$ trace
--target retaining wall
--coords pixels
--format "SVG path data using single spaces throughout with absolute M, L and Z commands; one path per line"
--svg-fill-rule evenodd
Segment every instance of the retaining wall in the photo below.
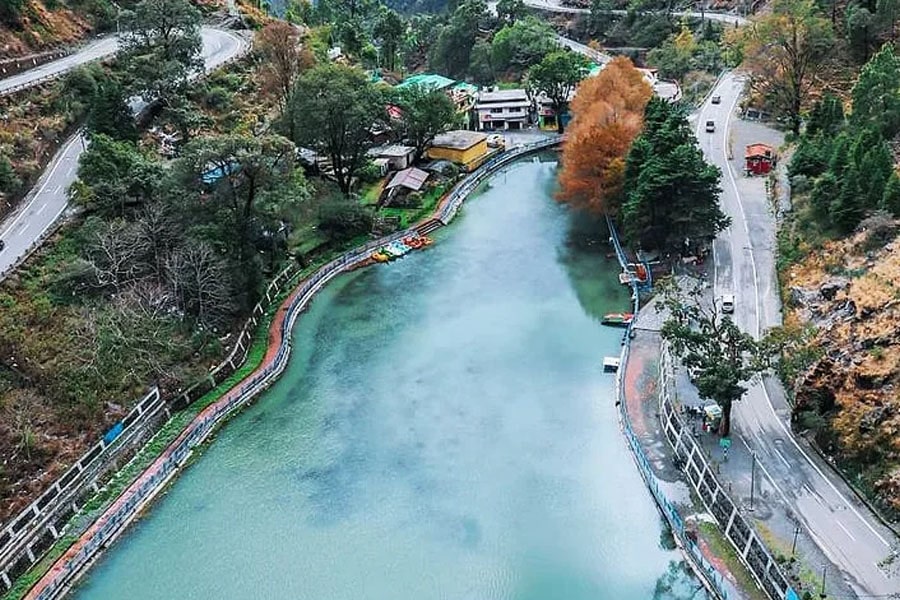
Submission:
M 438 207 L 437 215 L 412 228 L 378 239 L 347 253 L 323 266 L 301 284 L 280 308 L 270 330 L 270 347 L 260 367 L 222 398 L 202 411 L 164 452 L 62 556 L 29 592 L 26 598 L 32 600 L 48 600 L 59 597 L 67 591 L 71 585 L 92 563 L 103 549 L 113 542 L 146 505 L 152 501 L 190 457 L 194 449 L 206 440 L 218 425 L 269 386 L 285 369 L 291 349 L 290 332 L 295 321 L 319 290 L 329 281 L 338 275 L 369 262 L 373 253 L 386 244 L 421 231 L 431 231 L 437 223 L 446 224 L 455 216 L 466 197 L 497 169 L 527 154 L 544 150 L 560 143 L 561 138 L 555 137 L 514 148 L 491 159 L 457 185 Z M 237 363 L 238 344 L 226 362 Z M 282 272 L 283 283 L 293 279 Z M 248 325 L 244 330 L 248 336 L 254 329 Z M 266 298 L 274 298 L 279 294 L 273 290 Z M 245 348 L 239 362 L 243 362 L 247 352 Z

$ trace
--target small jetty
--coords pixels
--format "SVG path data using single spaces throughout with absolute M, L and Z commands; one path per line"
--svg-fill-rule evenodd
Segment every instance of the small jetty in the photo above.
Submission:
M 620 358 L 607 356 L 603 360 L 603 368 L 604 372 L 616 372 L 620 365 Z

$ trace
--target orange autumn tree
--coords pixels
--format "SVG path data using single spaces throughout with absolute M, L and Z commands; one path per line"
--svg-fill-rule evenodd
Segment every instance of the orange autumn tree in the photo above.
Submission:
M 641 74 L 626 57 L 616 57 L 596 76 L 582 82 L 571 104 L 571 110 L 574 117 L 567 130 L 567 139 L 563 145 L 561 161 L 560 186 L 557 198 L 578 208 L 600 214 L 615 213 L 619 205 L 624 176 L 626 156 L 634 139 L 641 131 L 644 108 L 652 95 L 652 89 Z

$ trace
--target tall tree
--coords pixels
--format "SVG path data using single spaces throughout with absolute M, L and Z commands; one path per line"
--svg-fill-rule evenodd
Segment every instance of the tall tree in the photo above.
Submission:
M 456 120 L 458 115 L 454 103 L 443 91 L 418 85 L 414 85 L 401 89 L 396 102 L 402 111 L 402 123 L 407 139 L 416 149 L 416 160 L 420 157 L 425 148 L 437 134 L 449 128 Z
M 806 132 L 807 136 L 815 136 L 821 133 L 830 136 L 836 135 L 844 125 L 845 117 L 841 100 L 831 92 L 827 92 L 822 98 L 815 103 L 811 112 L 807 123 Z
M 124 217 L 129 210 L 146 203 L 154 197 L 164 179 L 162 167 L 159 163 L 144 156 L 132 143 L 115 140 L 103 134 L 98 133 L 91 136 L 91 143 L 80 159 L 78 173 L 81 186 L 76 187 L 75 200 L 85 208 L 107 217 L 115 216 Z
M 254 48 L 262 60 L 260 70 L 264 80 L 264 87 L 275 93 L 281 107 L 285 106 L 297 77 L 301 71 L 311 66 L 314 60 L 311 54 L 302 48 L 300 30 L 287 22 L 275 20 L 267 24 L 255 34 Z
M 527 14 L 527 10 L 523 0 L 499 0 L 496 6 L 497 17 L 505 24 L 511 24 L 523 17 Z
M 495 69 L 501 72 L 509 70 L 519 73 L 536 64 L 546 55 L 558 48 L 553 30 L 545 23 L 534 17 L 527 17 L 504 27 L 495 35 L 492 41 L 492 61 Z
M 776 112 L 789 120 L 793 131 L 798 135 L 801 124 L 801 111 L 805 106 L 814 77 L 824 66 L 834 45 L 834 37 L 830 21 L 820 16 L 811 0 L 775 0 L 770 13 L 755 18 L 742 34 L 743 55 L 751 76 L 750 81 L 752 89 L 763 97 Z
M 290 183 L 294 165 L 295 146 L 288 139 L 275 135 L 256 137 L 238 134 L 197 138 L 185 148 L 176 168 L 182 188 L 197 191 L 197 197 L 205 200 L 197 204 L 227 232 L 215 237 L 220 244 L 231 236 L 231 242 L 226 249 L 242 264 L 250 257 L 249 249 L 271 224 L 263 208 L 268 198 Z
M 846 9 L 846 36 L 851 51 L 854 57 L 858 62 L 863 63 L 868 60 L 872 42 L 875 34 L 875 17 L 867 8 L 856 3 L 851 3 Z
M 868 127 L 879 131 L 887 139 L 892 139 L 900 130 L 900 58 L 895 53 L 891 44 L 885 44 L 883 48 L 864 66 L 852 91 L 853 101 L 853 108 L 850 119 L 852 124 L 858 128 Z
M 184 89 L 190 74 L 202 68 L 201 52 L 202 44 L 200 35 L 201 13 L 186 0 L 143 0 L 124 16 L 125 29 L 120 39 L 120 57 L 128 74 L 131 91 L 140 94 L 148 101 L 159 98 L 165 101 L 172 95 Z
M 646 105 L 644 130 L 634 143 L 627 159 L 625 177 L 626 200 L 622 208 L 621 219 L 627 238 L 634 244 L 646 249 L 658 250 L 666 254 L 687 251 L 694 252 L 710 243 L 717 233 L 728 225 L 729 221 L 718 206 L 720 170 L 706 162 L 683 109 L 659 98 L 654 98 Z
M 466 0 L 457 7 L 449 21 L 439 32 L 429 52 L 428 61 L 432 68 L 451 77 L 459 77 L 465 74 L 469 68 L 471 52 L 477 38 L 479 22 L 487 16 L 487 6 L 483 0 Z
M 381 42 L 381 64 L 389 70 L 393 71 L 395 67 L 397 54 L 406 29 L 406 25 L 398 14 L 393 10 L 386 8 L 382 8 L 376 20 L 372 35 Z
M 722 408 L 723 417 L 720 423 L 719 434 L 724 437 L 730 434 L 732 404 L 741 398 L 747 389 L 744 384 L 770 367 L 763 345 L 739 328 L 730 317 L 723 315 L 716 306 L 704 301 L 705 290 L 699 286 L 689 290 L 669 289 L 664 297 L 664 304 L 670 315 L 662 326 L 662 336 L 669 342 L 675 355 L 681 359 L 682 364 L 695 374 L 693 380 L 701 397 L 712 400 Z
M 561 158 L 560 188 L 557 198 L 578 208 L 600 214 L 615 214 L 619 205 L 625 166 L 625 158 L 634 139 L 640 131 L 644 107 L 653 93 L 641 74 L 626 57 L 617 57 L 606 66 L 598 76 L 583 80 L 570 107 L 575 119 L 570 123 Z
M 538 91 L 543 93 L 552 101 L 552 105 L 556 115 L 557 129 L 560 134 L 564 132 L 563 116 L 568 107 L 569 100 L 576 87 L 588 73 L 589 61 L 580 54 L 568 51 L 557 51 L 546 55 L 542 61 L 529 69 L 527 78 L 531 86 Z
M 360 70 L 342 65 L 326 64 L 313 67 L 299 78 L 290 102 L 287 118 L 293 122 L 293 134 L 298 145 L 312 147 L 330 158 L 334 176 L 341 190 L 346 194 L 350 193 L 354 177 L 366 159 L 366 152 L 374 145 L 370 133 L 372 127 L 387 120 L 385 94 Z
M 137 141 L 138 133 L 131 111 L 127 103 L 124 88 L 114 79 L 109 77 L 104 81 L 100 82 L 91 107 L 87 122 L 88 132 L 104 134 L 118 140 Z

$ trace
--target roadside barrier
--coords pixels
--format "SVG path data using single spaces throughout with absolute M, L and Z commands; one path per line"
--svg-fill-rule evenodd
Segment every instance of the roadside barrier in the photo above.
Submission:
M 151 465 L 55 563 L 25 597 L 30 600 L 51 600 L 66 592 L 102 550 L 112 543 L 126 527 L 163 489 L 190 457 L 194 449 L 208 438 L 219 424 L 239 410 L 276 380 L 286 367 L 291 349 L 290 333 L 296 320 L 318 291 L 335 277 L 368 262 L 375 251 L 387 244 L 418 233 L 417 226 L 413 227 L 370 242 L 339 257 L 321 267 L 294 292 L 287 304 L 280 309 L 277 341 L 278 348 L 274 355 L 267 355 L 262 366 L 245 380 L 201 412 L 167 449 Z M 559 136 L 514 148 L 488 161 L 454 188 L 439 210 L 440 221 L 446 224 L 456 215 L 462 202 L 486 177 L 505 164 L 529 153 L 542 150 L 560 143 Z M 273 299 L 278 296 L 275 286 L 278 281 L 285 285 L 297 276 L 286 269 L 267 288 L 267 298 Z M 239 344 L 225 362 L 235 362 Z M 247 350 L 242 350 L 241 363 L 246 356 Z M 248 325 L 244 331 L 253 331 Z
M 672 358 L 665 343 L 662 349 L 659 367 L 660 388 L 659 401 L 659 414 L 665 435 L 682 467 L 683 472 L 726 538 L 731 543 L 740 559 L 751 573 L 758 584 L 772 600 L 799 600 L 799 595 L 789 584 L 786 577 L 768 549 L 748 521 L 744 517 L 717 478 L 702 449 L 681 420 L 675 407 L 669 386 L 673 377 Z

